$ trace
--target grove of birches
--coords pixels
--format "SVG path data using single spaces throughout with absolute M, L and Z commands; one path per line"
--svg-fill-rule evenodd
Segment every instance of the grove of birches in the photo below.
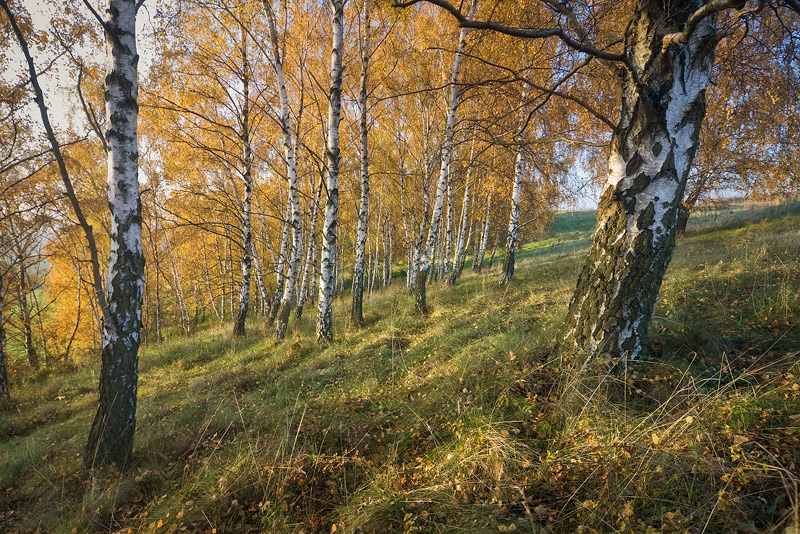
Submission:
M 413 313 L 432 317 L 431 287 L 454 292 L 468 269 L 486 274 L 493 285 L 513 286 L 519 248 L 548 234 L 557 213 L 598 192 L 597 225 L 551 354 L 565 374 L 619 373 L 648 354 L 648 331 L 673 252 L 694 212 L 710 198 L 796 199 L 800 177 L 800 3 L 796 0 L 461 0 L 311 0 L 291 2 L 244 0 L 0 0 L 0 272 L 2 287 L 0 339 L 0 402 L 13 407 L 15 391 L 43 369 L 66 370 L 99 362 L 99 398 L 83 456 L 86 469 L 128 465 L 136 434 L 137 384 L 140 349 L 223 325 L 233 342 L 252 335 L 291 336 L 299 321 L 314 321 L 319 351 L 336 344 L 345 332 L 362 329 L 374 295 L 400 285 L 413 295 Z

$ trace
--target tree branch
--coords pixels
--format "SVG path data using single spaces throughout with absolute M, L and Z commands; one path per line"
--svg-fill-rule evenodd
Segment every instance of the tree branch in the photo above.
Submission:
M 96 118 L 94 111 L 90 104 L 88 104 L 84 98 L 81 85 L 83 74 L 83 64 L 79 63 L 79 68 L 77 84 L 77 90 L 80 102 L 84 111 L 91 128 L 96 134 L 100 140 L 106 153 L 109 151 L 107 141 L 101 130 L 99 123 Z
M 83 230 L 89 246 L 95 295 L 108 328 L 115 333 L 117 328 L 115 320 L 109 309 L 102 283 L 99 264 L 99 256 L 92 228 L 85 217 L 77 198 L 58 142 L 49 119 L 42 89 L 39 83 L 37 71 L 26 41 L 6 0 L 0 0 L 0 6 L 5 11 L 24 56 L 29 70 L 31 83 L 35 92 L 36 100 L 44 127 L 60 172 L 61 177 L 74 212 Z
M 530 39 L 542 39 L 552 37 L 557 37 L 567 46 L 577 51 L 603 60 L 620 63 L 628 70 L 637 86 L 642 87 L 644 84 L 637 73 L 631 60 L 627 55 L 610 52 L 596 47 L 581 39 L 576 39 L 570 36 L 561 27 L 529 29 L 516 28 L 489 21 L 474 21 L 463 15 L 460 10 L 445 0 L 410 0 L 403 2 L 395 2 L 392 7 L 405 8 L 423 1 L 439 6 L 451 14 L 458 22 L 460 27 L 493 31 L 515 37 Z
M 688 19 L 682 32 L 671 33 L 664 36 L 662 42 L 662 53 L 666 51 L 672 44 L 686 44 L 699 23 L 706 18 L 720 11 L 730 9 L 741 9 L 745 5 L 747 0 L 710 0 L 709 2 L 694 12 Z M 788 0 L 792 2 L 798 0 Z

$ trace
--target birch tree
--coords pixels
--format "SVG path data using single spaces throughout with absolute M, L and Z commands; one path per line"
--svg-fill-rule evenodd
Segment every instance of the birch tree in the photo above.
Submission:
M 523 175 L 525 170 L 524 149 L 524 129 L 520 129 L 516 137 L 516 149 L 514 175 L 511 198 L 511 207 L 508 226 L 508 230 L 500 284 L 506 284 L 510 282 L 514 274 L 517 243 L 517 235 L 519 227 L 520 200 Z
M 86 462 L 89 466 L 114 463 L 124 466 L 129 460 L 133 443 L 137 396 L 139 335 L 141 326 L 141 309 L 144 279 L 144 263 L 141 232 L 141 203 L 139 194 L 137 132 L 138 96 L 136 32 L 136 6 L 132 1 L 110 0 L 102 25 L 107 36 L 105 89 L 106 101 L 106 123 L 105 138 L 108 144 L 108 199 L 111 216 L 111 251 L 109 259 L 107 298 L 112 320 L 103 320 L 102 361 L 100 376 L 100 401 L 89 435 L 86 452 Z
M 250 119 L 250 70 L 247 47 L 247 33 L 244 24 L 240 22 L 240 30 L 241 40 L 239 52 L 242 64 L 241 75 L 242 88 L 241 109 L 241 121 L 240 140 L 242 148 L 242 158 L 243 170 L 242 174 L 243 194 L 241 201 L 241 228 L 243 253 L 241 260 L 242 279 L 240 288 L 239 303 L 233 331 L 234 335 L 241 337 L 245 336 L 245 325 L 249 309 L 252 267 L 253 262 L 252 209 L 253 179 L 252 175 L 253 155 L 250 136 L 251 132 Z
M 5 322 L 3 318 L 3 301 L 2 297 L 5 293 L 3 285 L 2 271 L 3 267 L 0 264 L 0 401 L 10 397 L 10 393 L 8 375 L 8 360 L 6 350 L 6 341 Z
M 588 25 L 597 19 L 592 7 L 577 13 L 567 3 L 547 2 L 547 6 L 558 14 L 554 25 L 522 28 L 491 21 L 474 21 L 445 0 L 430 0 L 453 15 L 461 26 L 495 31 L 524 39 L 558 39 L 563 47 L 593 57 L 618 70 L 619 118 L 616 124 L 595 111 L 594 115 L 613 127 L 607 175 L 598 210 L 598 226 L 593 236 L 590 253 L 579 279 L 559 340 L 559 354 L 568 361 L 580 361 L 599 356 L 626 360 L 636 358 L 646 351 L 647 333 L 663 277 L 672 254 L 677 213 L 698 142 L 705 106 L 705 90 L 709 81 L 718 39 L 716 31 L 718 12 L 744 8 L 746 0 L 685 0 L 668 3 L 657 0 L 636 0 L 631 11 L 621 15 L 613 37 L 598 34 L 597 27 Z M 800 12 L 800 3 L 787 2 L 788 7 Z
M 440 157 L 440 171 L 436 189 L 436 193 L 426 245 L 421 252 L 421 259 L 416 282 L 416 308 L 423 313 L 428 313 L 426 293 L 426 283 L 430 265 L 431 256 L 437 236 L 451 162 L 456 111 L 459 101 L 459 92 L 458 83 L 461 66 L 466 48 L 467 28 L 461 28 L 458 45 L 453 64 L 450 85 L 450 97 L 445 126 L 445 138 Z M 470 20 L 477 9 L 477 0 L 473 0 L 468 17 Z
M 590 253 L 577 284 L 560 338 L 560 354 L 566 358 L 576 354 L 634 360 L 646 351 L 648 330 L 663 277 L 674 249 L 677 213 L 698 143 L 699 132 L 705 109 L 705 90 L 710 77 L 716 43 L 716 13 L 702 14 L 721 2 L 712 1 L 705 5 L 686 1 L 668 6 L 652 0 L 640 0 L 637 4 L 637 16 L 630 30 L 631 54 L 625 57 L 629 68 L 622 70 L 620 118 L 612 138 L 608 175 L 598 208 L 598 227 L 593 237 Z
M 275 332 L 276 338 L 280 339 L 284 337 L 287 326 L 295 291 L 302 246 L 301 221 L 297 176 L 296 157 L 294 149 L 295 143 L 292 137 L 292 130 L 288 98 L 274 12 L 269 1 L 265 0 L 263 3 L 266 11 L 272 48 L 271 63 L 276 75 L 276 80 L 280 101 L 279 124 L 282 132 L 289 190 L 289 198 L 290 212 L 288 224 L 291 228 L 292 240 L 286 279 L 283 288 Z
M 456 245 L 454 251 L 454 259 L 452 271 L 448 280 L 449 285 L 454 285 L 461 273 L 461 267 L 463 262 L 468 221 L 468 214 L 470 202 L 470 195 L 472 183 L 472 177 L 476 155 L 475 151 L 476 137 L 473 133 L 473 138 L 467 168 L 464 186 L 464 191 L 457 235 Z
M 324 175 L 320 179 L 316 188 L 312 187 L 314 193 L 309 211 L 310 227 L 308 234 L 308 241 L 306 257 L 304 261 L 303 274 L 297 303 L 295 316 L 298 320 L 301 318 L 305 302 L 309 293 L 309 283 L 313 278 L 315 274 L 316 234 L 320 195 L 324 184 Z
M 358 216 L 358 226 L 356 232 L 356 248 L 353 271 L 351 320 L 355 326 L 361 326 L 363 322 L 362 306 L 364 289 L 365 250 L 367 238 L 370 189 L 367 102 L 367 85 L 370 51 L 370 5 L 369 0 L 364 0 L 363 7 L 363 20 L 362 24 L 360 88 L 358 104 L 359 110 L 360 156 L 360 200 Z
M 326 189 L 327 197 L 322 236 L 319 284 L 319 313 L 317 327 L 317 338 L 320 343 L 333 341 L 332 304 L 336 281 L 334 274 L 337 249 L 339 184 L 338 186 L 340 157 L 339 136 L 339 127 L 341 108 L 342 70 L 342 57 L 344 48 L 343 31 L 344 5 L 346 0 L 331 0 L 332 13 L 332 40 L 329 100 L 327 127 L 326 158 L 327 169 L 326 178 Z
M 26 41 L 6 0 L 0 0 L 0 6 L 8 18 L 26 61 L 42 122 L 68 198 L 86 239 L 91 256 L 92 279 L 96 297 L 103 315 L 102 330 L 102 350 L 99 405 L 89 434 L 85 459 L 87 466 L 115 463 L 123 466 L 130 458 L 135 427 L 136 397 L 144 273 L 141 233 L 141 205 L 139 196 L 137 135 L 138 95 L 136 39 L 135 32 L 135 3 L 118 0 L 110 0 L 106 14 L 103 18 L 86 3 L 106 32 L 106 71 L 105 88 L 106 110 L 105 138 L 108 156 L 107 196 L 111 220 L 110 236 L 111 248 L 108 267 L 107 286 L 104 292 L 94 233 L 79 204 L 57 139 L 51 124 L 37 70 Z

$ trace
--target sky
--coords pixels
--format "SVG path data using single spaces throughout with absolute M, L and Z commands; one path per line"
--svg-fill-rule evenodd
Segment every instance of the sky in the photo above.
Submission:
M 68 57 L 64 56 L 58 59 L 53 68 L 40 78 L 50 114 L 50 118 L 57 130 L 64 131 L 68 130 L 71 122 L 80 121 L 82 128 L 88 128 L 79 107 L 76 87 L 76 69 L 71 65 Z M 154 60 L 155 39 L 153 35 L 155 26 L 153 20 L 159 7 L 170 0 L 146 0 L 137 14 L 137 50 L 140 56 L 139 63 L 139 72 L 140 80 L 145 79 Z M 566 187 L 571 193 L 569 200 L 560 202 L 556 208 L 560 210 L 596 209 L 600 190 L 593 179 L 578 171 L 573 173 Z M 38 0 L 22 0 L 22 4 L 30 14 L 36 29 L 40 31 L 49 31 L 55 10 L 64 5 L 58 2 L 42 2 Z M 19 69 L 2 72 L 2 76 L 10 80 L 25 68 L 24 59 L 17 43 L 9 43 L 12 52 L 10 56 Z M 81 57 L 88 58 L 100 64 L 104 61 L 105 52 L 104 47 L 89 49 L 84 45 L 78 45 L 78 53 Z M 34 60 L 40 70 L 51 59 L 34 51 Z M 88 9 L 80 2 L 72 0 L 85 17 L 94 22 L 93 17 Z M 89 0 L 97 12 L 103 14 L 105 0 Z M 40 121 L 38 111 L 32 103 L 28 111 L 36 124 Z
M 50 113 L 51 120 L 59 130 L 64 130 L 68 127 L 74 111 L 72 106 L 77 104 L 77 92 L 75 88 L 76 72 L 67 56 L 62 56 L 40 79 Z M 153 62 L 154 55 L 153 24 L 152 18 L 155 9 L 163 0 L 146 0 L 137 14 L 137 50 L 140 56 L 139 63 L 140 80 L 148 72 Z M 62 2 L 43 2 L 39 0 L 22 0 L 22 4 L 30 15 L 36 31 L 48 31 L 51 27 L 51 22 Z M 24 58 L 17 42 L 2 43 L 11 50 L 12 67 L 0 74 L 6 80 L 10 80 L 26 68 Z M 78 45 L 78 55 L 102 64 L 105 53 L 104 46 L 94 50 Z M 37 69 L 41 70 L 52 58 L 32 50 Z M 104 9 L 105 1 L 90 0 L 96 10 L 102 14 Z M 95 21 L 88 9 L 80 3 L 76 3 L 79 7 L 81 13 L 90 20 Z M 37 109 L 29 110 L 36 122 L 40 121 Z

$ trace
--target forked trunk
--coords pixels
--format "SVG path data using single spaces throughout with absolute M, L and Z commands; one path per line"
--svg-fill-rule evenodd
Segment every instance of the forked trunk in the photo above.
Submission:
M 639 18 L 632 26 L 633 61 L 645 86 L 638 88 L 628 73 L 624 72 L 620 122 L 612 138 L 608 177 L 598 207 L 598 222 L 587 261 L 579 278 L 563 329 L 559 347 L 561 357 L 579 363 L 598 356 L 626 361 L 646 352 L 648 330 L 663 278 L 674 248 L 676 219 L 692 160 L 697 149 L 700 126 L 705 112 L 704 97 L 712 66 L 715 43 L 715 16 L 710 16 L 699 23 L 686 44 L 661 50 L 664 32 L 681 31 L 688 15 L 696 6 L 688 1 L 670 5 L 672 12 L 665 12 L 662 3 L 644 1 Z

